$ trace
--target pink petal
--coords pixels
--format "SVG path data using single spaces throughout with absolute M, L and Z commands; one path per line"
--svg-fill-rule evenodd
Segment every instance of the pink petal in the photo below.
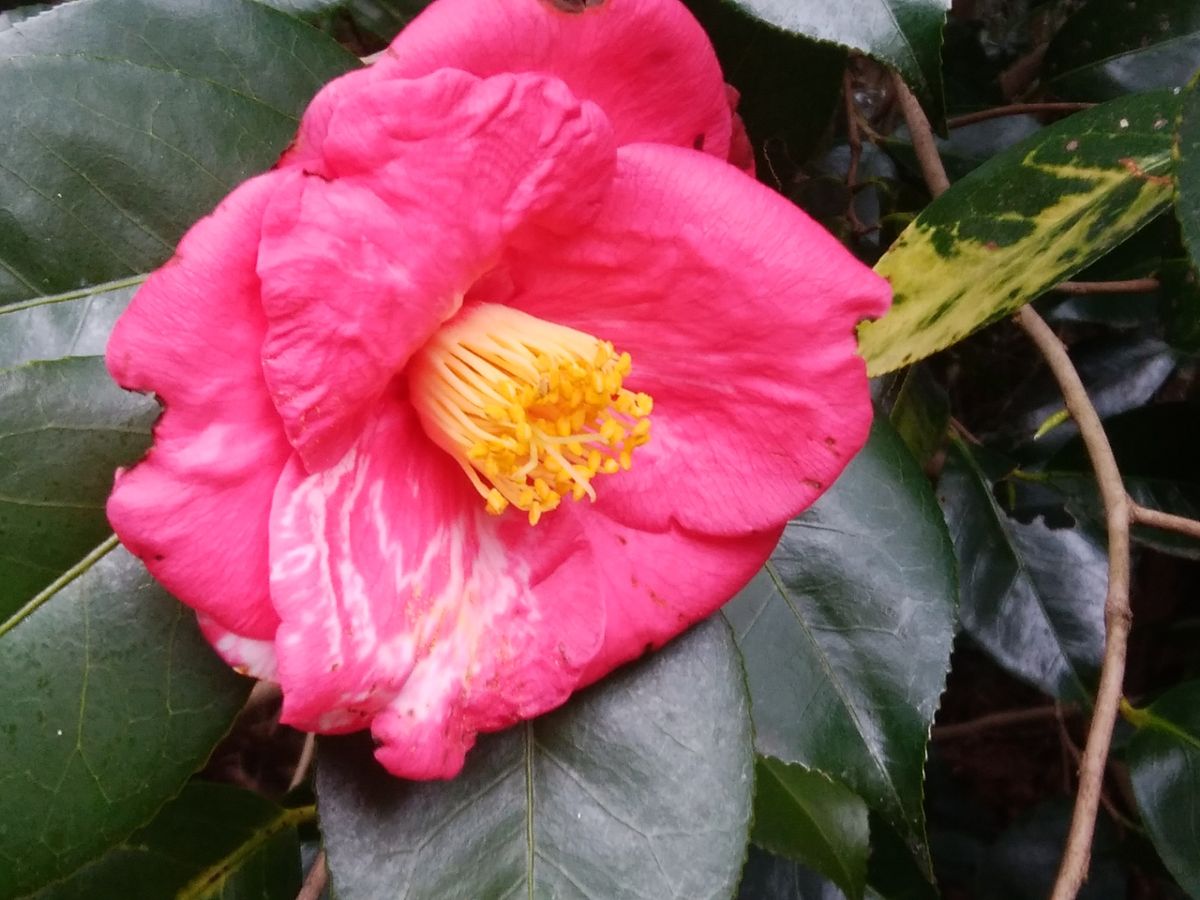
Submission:
M 198 618 L 200 628 L 205 637 L 221 657 L 233 668 L 241 674 L 262 680 L 276 680 L 277 666 L 273 640 L 251 638 L 229 631 L 207 616 L 201 614 Z
M 889 287 L 788 201 L 732 168 L 699 153 L 656 145 L 633 145 L 619 150 L 618 174 L 601 215 L 568 244 L 548 238 L 529 240 L 506 257 L 506 272 L 516 289 L 511 304 L 542 318 L 590 332 L 631 353 L 634 367 L 626 386 L 651 393 L 655 401 L 650 445 L 637 451 L 632 470 L 597 480 L 598 507 L 607 516 L 645 531 L 663 531 L 673 522 L 702 534 L 731 535 L 775 528 L 808 505 L 830 485 L 865 441 L 872 415 L 863 361 L 856 355 L 855 326 L 861 318 L 882 315 L 889 302 Z
M 258 267 L 269 324 L 262 357 L 267 381 L 291 441 L 310 472 L 332 464 L 345 454 L 373 405 L 412 352 L 458 307 L 465 292 L 494 262 L 507 238 L 530 222 L 560 234 L 586 223 L 597 207 L 615 164 L 610 128 L 596 106 L 576 100 L 557 79 L 531 75 L 504 76 L 483 80 L 449 69 L 416 81 L 350 82 L 324 110 L 326 135 L 304 139 L 304 146 L 320 146 L 320 174 L 292 179 L 276 196 L 265 217 Z
M 519 518 L 491 518 L 458 465 L 427 439 L 409 403 L 403 383 L 393 384 L 357 443 L 339 463 L 310 476 L 294 458 L 280 482 L 272 518 L 272 596 L 282 621 L 276 640 L 280 680 L 285 692 L 283 721 L 308 730 L 340 733 L 372 725 L 381 762 L 396 774 L 413 779 L 454 776 L 479 731 L 499 728 L 559 705 L 571 692 L 602 638 L 604 609 L 575 570 L 590 551 L 577 531 L 542 534 Z
M 260 306 L 255 260 L 263 211 L 270 196 L 289 175 L 271 174 L 246 182 L 185 236 L 173 259 L 148 279 L 116 326 L 107 348 L 107 364 L 115 380 L 127 389 L 157 393 L 166 410 L 154 429 L 155 443 L 145 459 L 130 470 L 119 471 L 108 505 L 109 520 L 122 541 L 170 592 L 229 631 L 251 638 L 270 638 L 278 621 L 268 599 L 267 522 L 275 483 L 291 451 L 263 379 L 258 351 L 267 325 Z
M 730 156 L 731 118 L 720 68 L 708 36 L 678 0 L 613 0 L 592 6 L 579 13 L 568 13 L 543 0 L 438 0 L 407 26 L 373 68 L 381 70 L 377 77 L 416 77 L 448 66 L 485 76 L 506 72 L 544 72 L 561 78 L 577 96 L 597 102 L 612 122 L 619 143 L 659 142 L 699 149 L 725 160 Z
M 557 517 L 565 513 L 576 518 L 585 532 L 592 552 L 589 558 L 600 562 L 590 573 L 576 569 L 576 576 L 592 584 L 596 599 L 604 601 L 606 628 L 602 647 L 587 666 L 579 687 L 592 683 L 620 665 L 658 647 L 715 612 L 759 571 L 780 538 L 782 527 L 730 537 L 715 538 L 690 531 L 673 523 L 663 532 L 640 532 L 602 515 L 599 505 L 574 504 L 562 507 L 542 521 L 561 528 Z

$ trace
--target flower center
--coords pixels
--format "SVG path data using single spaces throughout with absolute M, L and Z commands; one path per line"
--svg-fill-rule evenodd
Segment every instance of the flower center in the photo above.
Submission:
M 610 342 L 497 304 L 482 304 L 439 330 L 412 360 L 409 367 L 411 397 L 429 436 L 461 465 L 492 514 L 500 515 L 510 504 L 528 513 L 530 523 L 536 525 L 543 513 L 555 509 L 563 497 L 596 499 L 592 478 L 632 467 L 633 450 L 649 441 L 651 396 L 622 387 L 632 365 L 629 353 L 618 353 Z

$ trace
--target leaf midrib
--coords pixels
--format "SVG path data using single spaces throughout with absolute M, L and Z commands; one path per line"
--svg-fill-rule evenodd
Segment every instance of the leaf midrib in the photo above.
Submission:
M 868 741 L 860 720 L 842 687 L 824 650 L 816 640 L 807 624 L 790 597 L 780 576 L 769 559 L 763 566 L 771 579 L 777 592 L 786 604 L 812 647 L 834 691 L 853 724 L 862 744 L 868 750 L 868 757 L 881 776 L 883 782 L 899 809 L 907 816 L 909 812 L 877 751 Z

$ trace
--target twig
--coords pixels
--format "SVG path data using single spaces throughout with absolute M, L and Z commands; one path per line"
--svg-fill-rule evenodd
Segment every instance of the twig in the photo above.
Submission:
M 929 122 L 919 103 L 898 73 L 892 70 L 891 76 L 894 92 L 899 102 L 903 116 L 908 126 L 913 147 L 925 181 L 933 197 L 937 197 L 949 188 L 949 182 L 940 158 Z
M 1063 344 L 1033 308 L 1026 305 L 1015 314 L 1016 321 L 1029 335 L 1046 360 L 1062 392 L 1066 406 L 1078 426 L 1094 470 L 1104 506 L 1108 538 L 1108 587 L 1105 608 L 1106 640 L 1098 691 L 1079 772 L 1079 786 L 1067 841 L 1051 900 L 1073 900 L 1086 877 L 1108 754 L 1121 696 L 1131 618 L 1129 602 L 1131 505 L 1110 445 L 1097 413 Z M 922 172 L 932 194 L 937 197 L 949 186 L 927 119 L 898 75 L 892 75 Z
M 1097 104 L 1086 102 L 1047 102 L 1043 103 L 1017 103 L 976 111 L 947 119 L 948 128 L 953 129 L 995 118 L 1014 115 L 1062 112 L 1071 113 L 1091 108 Z
M 1100 797 L 1100 802 L 1110 817 L 1119 827 L 1136 832 L 1142 831 L 1139 826 L 1120 811 L 1112 800 L 1102 791 Z M 1064 720 L 1059 716 L 1060 742 L 1065 752 L 1078 768 L 1081 762 L 1081 755 L 1070 735 Z M 1067 792 L 1070 788 L 1068 783 Z
M 325 888 L 328 878 L 328 871 L 326 863 L 326 852 L 322 849 L 317 855 L 295 900 L 318 900 Z
M 1130 556 L 1129 538 L 1131 506 L 1112 452 L 1098 415 L 1062 343 L 1041 317 L 1028 305 L 1016 313 L 1016 320 L 1040 350 L 1059 385 L 1067 408 L 1078 425 L 1096 476 L 1105 511 L 1108 539 L 1108 588 L 1105 606 L 1106 641 L 1098 691 L 1079 773 L 1079 787 L 1067 841 L 1051 900 L 1070 900 L 1076 896 L 1087 874 L 1095 823 L 1102 796 L 1103 779 L 1121 695 L 1131 617 L 1129 602 Z
M 850 155 L 846 178 L 846 183 L 852 192 L 857 181 L 857 173 L 862 151 L 862 144 L 857 121 L 858 117 L 856 104 L 854 99 L 853 82 L 849 69 L 843 71 L 843 95 L 847 125 L 847 140 L 850 150 Z
M 983 732 L 997 728 L 1043 721 L 1056 718 L 1058 714 L 1055 704 L 1027 709 L 1008 710 L 984 715 L 966 722 L 937 726 L 932 729 L 932 738 L 939 740 L 951 740 L 975 736 Z
M 315 734 L 309 733 L 305 735 L 305 740 L 292 777 L 286 791 L 291 791 L 298 787 L 306 778 L 314 756 L 315 748 Z
M 1163 529 L 1175 531 L 1193 538 L 1200 539 L 1200 521 L 1147 508 L 1130 500 L 1131 517 L 1135 523 Z
M 1157 278 L 1139 278 L 1126 280 L 1085 282 L 1079 281 L 1065 281 L 1055 286 L 1053 290 L 1057 292 L 1075 295 L 1128 293 L 1148 293 L 1156 290 L 1161 286 Z
M 862 152 L 862 143 L 858 125 L 858 112 L 853 93 L 853 82 L 848 66 L 843 72 L 843 95 L 847 125 L 847 140 L 850 150 L 846 179 L 849 196 L 846 212 L 848 222 L 856 235 L 865 234 L 867 230 L 859 218 L 855 209 L 855 191 L 858 178 L 858 170 Z

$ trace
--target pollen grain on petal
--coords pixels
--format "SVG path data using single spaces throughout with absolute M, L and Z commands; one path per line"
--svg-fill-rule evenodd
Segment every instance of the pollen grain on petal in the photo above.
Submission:
M 496 304 L 480 304 L 443 327 L 410 362 L 410 395 L 429 436 L 455 458 L 485 502 L 486 511 L 499 516 L 511 505 L 527 513 L 531 525 L 559 506 L 563 498 L 595 500 L 594 477 L 631 468 L 635 449 L 649 442 L 653 401 L 648 394 L 629 390 L 623 384 L 632 369 L 632 358 L 605 340 Z

